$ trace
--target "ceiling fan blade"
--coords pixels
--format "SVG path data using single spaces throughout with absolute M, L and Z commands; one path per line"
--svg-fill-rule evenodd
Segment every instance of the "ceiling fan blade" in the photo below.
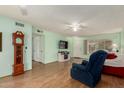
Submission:
M 73 29 L 70 27 L 64 29 L 67 30 L 71 31 Z
M 71 25 L 66 25 L 66 27 L 70 28 L 74 27 Z
M 82 28 L 86 28 L 88 25 L 85 23 L 80 23 L 80 25 Z

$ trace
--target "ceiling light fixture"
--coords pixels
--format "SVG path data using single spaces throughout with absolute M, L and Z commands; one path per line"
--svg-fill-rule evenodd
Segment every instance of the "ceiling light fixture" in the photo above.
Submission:
M 78 29 L 75 27 L 72 28 L 74 32 L 77 32 Z
M 78 30 L 83 29 L 87 27 L 87 25 L 88 24 L 84 23 L 73 22 L 72 24 L 68 25 L 65 26 L 69 27 L 67 28 L 75 32 L 80 31 Z
M 69 26 L 73 28 L 71 29 L 75 32 L 77 32 L 80 28 L 80 24 L 76 22 L 73 23 Z

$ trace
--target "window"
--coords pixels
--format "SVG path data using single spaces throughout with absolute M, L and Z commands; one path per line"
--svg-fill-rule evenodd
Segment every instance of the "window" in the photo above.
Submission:
M 110 40 L 85 40 L 85 54 L 90 54 L 97 50 L 105 50 L 112 51 L 111 45 L 112 47 L 112 41 Z

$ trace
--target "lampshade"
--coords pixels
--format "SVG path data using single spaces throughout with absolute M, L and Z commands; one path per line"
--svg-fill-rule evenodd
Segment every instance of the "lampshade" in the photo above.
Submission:
M 118 45 L 114 43 L 113 45 L 112 43 L 112 48 L 118 48 Z

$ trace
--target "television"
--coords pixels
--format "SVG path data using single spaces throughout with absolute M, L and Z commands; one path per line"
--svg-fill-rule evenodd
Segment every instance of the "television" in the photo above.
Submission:
M 59 43 L 59 49 L 68 49 L 68 42 L 66 41 L 60 40 Z

